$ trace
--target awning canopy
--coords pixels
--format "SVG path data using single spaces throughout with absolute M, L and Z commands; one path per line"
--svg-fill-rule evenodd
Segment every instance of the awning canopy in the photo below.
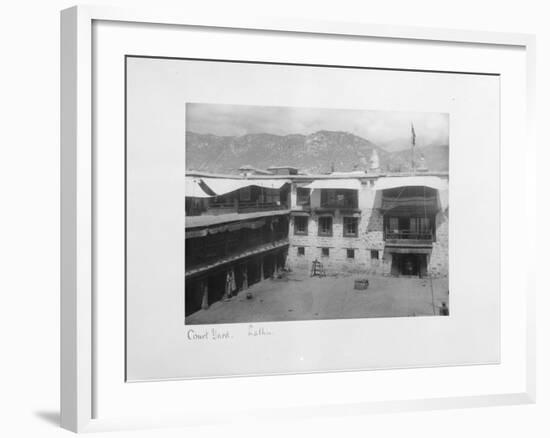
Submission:
M 220 196 L 246 187 L 255 186 L 271 189 L 280 189 L 285 184 L 291 182 L 286 179 L 240 179 L 218 178 L 202 178 L 202 180 L 216 195 Z
M 202 178 L 202 181 L 218 196 L 226 194 L 245 187 L 250 186 L 249 180 L 234 179 L 222 178 Z
M 280 189 L 284 184 L 289 183 L 290 183 L 290 180 L 284 179 L 260 179 L 256 180 L 248 180 L 250 185 L 256 186 L 264 188 L 275 189 Z
M 383 190 L 404 187 L 428 187 L 437 190 L 439 207 L 442 211 L 447 211 L 449 201 L 448 182 L 441 178 L 434 176 L 410 176 L 408 177 L 383 177 L 376 181 L 374 188 L 376 190 Z M 404 202 L 407 200 L 401 200 Z
M 432 188 L 438 190 L 448 190 L 448 184 L 444 179 L 433 176 L 411 176 L 407 177 L 382 177 L 377 180 L 374 187 L 375 190 L 381 190 L 411 186 L 423 186 Z
M 213 197 L 208 194 L 201 188 L 199 183 L 199 179 L 195 178 L 188 177 L 185 181 L 185 196 L 188 197 L 204 198 L 208 198 Z
M 344 189 L 359 190 L 361 185 L 360 181 L 357 179 L 318 179 L 307 185 L 303 188 L 316 189 Z
M 420 210 L 431 213 L 436 211 L 440 208 L 437 195 L 431 188 L 430 190 L 431 195 L 418 195 L 412 196 L 406 193 L 401 197 L 401 193 L 397 196 L 389 196 L 383 195 L 382 200 L 381 209 L 385 211 L 391 210 L 395 213 L 411 214 Z

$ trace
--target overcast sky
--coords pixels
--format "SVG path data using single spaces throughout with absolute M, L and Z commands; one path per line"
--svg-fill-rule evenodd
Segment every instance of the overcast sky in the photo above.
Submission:
M 237 136 L 254 133 L 267 133 L 280 135 L 295 134 L 310 134 L 319 130 L 346 131 L 362 137 L 389 149 L 397 149 L 408 146 L 411 136 L 411 123 L 414 123 L 418 146 L 437 144 L 448 144 L 449 134 L 449 114 L 435 113 L 359 110 L 302 108 L 294 107 L 279 107 L 190 103 L 186 107 L 186 125 L 188 130 L 199 133 L 206 133 L 224 136 Z

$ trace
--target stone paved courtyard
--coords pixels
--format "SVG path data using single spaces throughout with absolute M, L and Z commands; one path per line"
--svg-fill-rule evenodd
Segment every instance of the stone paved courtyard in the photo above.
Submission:
M 439 315 L 439 308 L 442 302 L 448 303 L 448 278 L 430 279 L 372 276 L 368 277 L 370 284 L 367 290 L 354 290 L 354 279 L 365 278 L 357 275 L 344 275 L 320 277 L 310 277 L 305 273 L 293 273 L 284 273 L 283 278 L 269 279 L 253 285 L 245 292 L 241 292 L 228 301 L 218 301 L 205 310 L 201 310 L 187 317 L 186 324 L 238 323 L 303 320 L 354 318 L 428 316 Z M 246 299 L 246 292 L 253 294 L 251 299 Z

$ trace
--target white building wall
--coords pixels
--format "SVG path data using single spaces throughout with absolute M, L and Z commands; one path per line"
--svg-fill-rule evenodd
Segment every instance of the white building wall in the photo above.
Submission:
M 311 213 L 308 219 L 308 235 L 296 235 L 294 231 L 294 219 L 290 220 L 289 239 L 290 246 L 287 264 L 292 269 L 310 272 L 313 260 L 317 259 L 322 262 L 327 274 L 344 272 L 355 273 L 363 273 L 367 275 L 389 275 L 391 271 L 392 255 L 385 248 L 383 228 L 383 215 L 380 209 L 382 202 L 382 192 L 374 190 L 374 179 L 364 178 L 358 194 L 358 206 L 361 212 L 358 224 L 358 237 L 343 237 L 343 219 L 345 214 L 338 210 L 334 210 L 333 221 L 333 236 L 318 236 L 318 215 L 313 212 L 320 206 L 320 190 L 313 190 L 311 194 Z M 428 259 L 428 273 L 435 277 L 448 276 L 448 211 L 438 213 L 436 220 L 436 240 L 433 244 L 432 252 Z M 293 210 L 302 209 L 295 204 L 296 195 L 295 185 L 293 183 Z M 356 250 L 354 259 L 347 258 L 347 248 Z M 329 257 L 322 256 L 322 247 L 329 247 Z M 298 255 L 298 247 L 304 247 L 305 252 L 303 256 Z M 378 259 L 371 258 L 371 251 L 378 251 Z
M 316 259 L 320 261 L 328 274 L 341 272 L 360 273 L 383 273 L 383 233 L 381 216 L 374 206 L 377 199 L 376 193 L 367 179 L 361 185 L 358 195 L 358 206 L 361 212 L 358 222 L 358 233 L 356 237 L 348 237 L 343 235 L 344 217 L 354 215 L 334 209 L 332 236 L 318 236 L 318 229 L 319 215 L 314 213 L 315 209 L 320 207 L 321 197 L 321 190 L 312 190 L 310 201 L 312 211 L 308 219 L 308 235 L 296 235 L 294 229 L 294 220 L 292 219 L 290 225 L 290 246 L 288 260 L 289 268 L 296 270 L 311 270 L 312 262 Z M 371 260 L 371 250 L 379 250 L 379 260 Z M 322 256 L 322 247 L 329 247 L 329 257 Z M 354 258 L 347 258 L 347 249 L 354 249 Z M 298 255 L 298 247 L 304 247 L 305 252 L 303 256 Z
M 449 273 L 448 269 L 449 263 L 448 257 L 449 251 L 449 246 L 448 242 L 449 238 L 448 215 L 448 209 L 447 211 L 438 213 L 436 217 L 436 240 L 433 244 L 432 251 L 428 261 L 428 273 L 434 277 L 446 277 Z
M 297 187 L 296 183 L 291 183 L 290 196 L 290 208 L 292 209 L 296 209 L 297 205 Z

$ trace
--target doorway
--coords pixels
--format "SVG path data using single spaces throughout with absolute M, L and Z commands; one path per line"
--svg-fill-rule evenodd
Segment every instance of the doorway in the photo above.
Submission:
M 392 257 L 391 274 L 397 276 L 415 276 L 421 278 L 427 275 L 427 258 L 426 254 L 399 254 L 393 253 Z

